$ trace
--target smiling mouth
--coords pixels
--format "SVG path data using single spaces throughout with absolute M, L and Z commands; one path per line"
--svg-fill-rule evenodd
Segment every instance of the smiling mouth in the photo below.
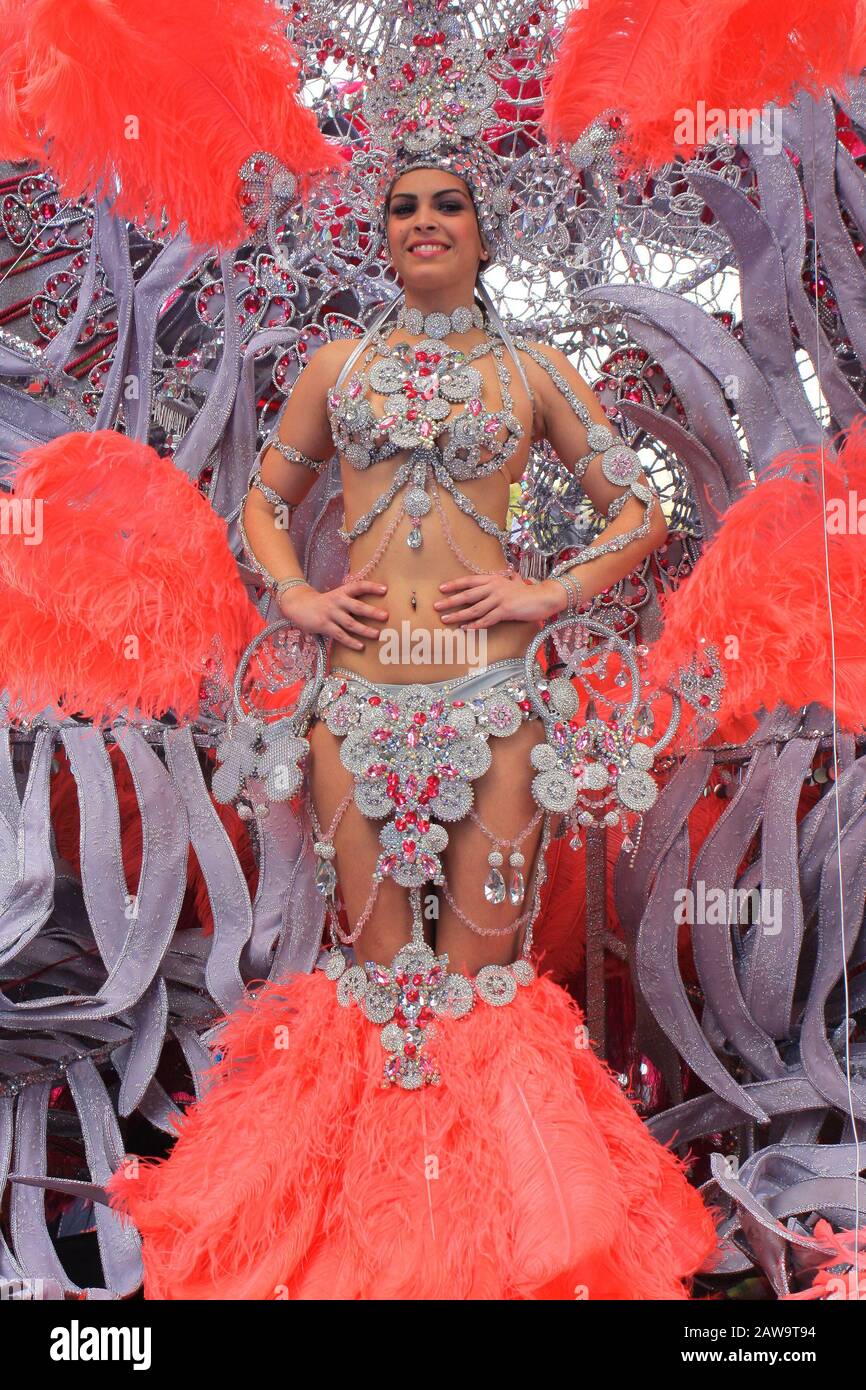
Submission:
M 430 244 L 429 246 L 424 244 L 409 249 L 411 254 L 419 259 L 432 258 L 446 252 L 449 248 L 445 246 Z

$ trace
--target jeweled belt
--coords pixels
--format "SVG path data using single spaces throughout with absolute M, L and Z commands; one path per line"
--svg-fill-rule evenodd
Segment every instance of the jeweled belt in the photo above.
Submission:
M 509 965 L 486 965 L 472 978 L 457 972 L 447 972 L 448 953 L 438 954 L 425 942 L 414 939 L 399 949 L 388 967 L 367 960 L 364 966 L 347 964 L 346 957 L 337 946 L 330 951 L 324 973 L 336 983 L 338 1002 L 345 1007 L 360 1006 L 371 1023 L 381 1026 L 380 1038 L 386 1054 L 383 1069 L 383 1088 L 395 1085 L 411 1090 L 442 1081 L 430 1042 L 435 1038 L 437 1016 L 465 1017 L 479 1001 L 498 1008 L 513 1001 L 519 986 L 530 984 L 537 974 L 531 961 L 523 957 Z

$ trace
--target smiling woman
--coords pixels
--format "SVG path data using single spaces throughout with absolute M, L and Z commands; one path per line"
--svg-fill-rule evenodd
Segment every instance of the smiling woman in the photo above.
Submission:
M 391 260 L 400 282 L 406 286 L 406 303 L 424 312 L 435 311 L 441 301 L 443 277 L 447 277 L 448 291 L 457 304 L 470 302 L 481 266 L 490 261 L 490 252 L 483 239 L 471 196 L 463 180 L 440 169 L 421 168 L 409 171 L 395 181 L 386 204 L 388 241 Z M 436 271 L 416 278 L 419 262 Z
M 234 1298 L 686 1298 L 686 1281 L 715 1248 L 714 1223 L 675 1155 L 653 1140 L 591 1047 L 575 1000 L 534 966 L 533 945 L 550 838 L 575 777 L 554 767 L 553 722 L 573 719 L 579 702 L 573 684 L 529 674 L 524 659 L 542 624 L 629 574 L 667 532 L 635 453 L 615 436 L 597 399 L 567 359 L 553 348 L 509 335 L 478 278 L 497 250 L 472 144 L 457 163 L 430 151 L 406 155 L 382 201 L 391 263 L 403 290 L 359 340 L 329 342 L 304 368 L 261 453 L 239 521 L 246 551 L 294 628 L 329 639 L 328 667 L 296 732 L 310 747 L 303 785 L 331 944 L 312 973 L 270 983 L 230 1018 L 220 1038 L 225 1060 L 161 1172 L 112 1182 L 142 1228 L 152 1296 Z M 600 537 L 558 575 L 530 584 L 519 574 L 507 526 L 511 489 L 524 473 L 532 444 L 545 438 L 608 521 Z M 322 593 L 309 582 L 291 536 L 291 516 L 335 453 L 339 461 L 349 573 L 341 585 Z M 480 640 L 476 648 L 443 645 L 464 630 Z M 650 776 L 636 763 L 629 785 L 645 792 Z M 197 1199 L 205 1180 L 214 1193 L 207 1211 Z M 405 624 L 424 640 L 395 643 Z

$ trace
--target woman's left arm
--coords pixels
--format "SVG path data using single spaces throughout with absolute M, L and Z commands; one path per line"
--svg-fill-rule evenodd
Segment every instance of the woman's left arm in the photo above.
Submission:
M 578 461 L 580 484 L 598 515 L 608 518 L 604 530 L 582 551 L 580 556 L 555 567 L 554 572 L 564 574 L 580 582 L 582 604 L 634 571 L 643 559 L 664 543 L 669 533 L 658 496 L 639 464 L 635 464 L 634 475 L 624 482 L 613 482 L 607 471 L 616 475 L 617 470 L 604 463 L 606 448 L 588 456 L 588 429 L 565 392 L 555 384 L 555 376 L 544 375 L 543 403 L 546 435 L 564 466 L 573 472 Z M 606 415 L 596 395 L 561 351 L 547 344 L 534 346 L 546 359 L 593 424 L 608 428 L 613 436 L 612 445 L 627 446 Z M 555 598 L 558 609 L 566 606 L 566 596 L 559 584 L 560 595 Z
M 609 446 L 625 443 L 608 419 L 595 394 L 559 348 L 533 343 L 528 349 L 532 358 L 544 357 L 544 369 L 536 373 L 544 420 L 544 433 L 564 466 L 579 477 L 581 485 L 597 513 L 608 518 L 606 527 L 579 555 L 555 567 L 553 572 L 579 582 L 581 605 L 629 574 L 652 552 L 665 542 L 668 532 L 658 496 L 640 468 L 625 484 L 612 482 L 603 464 L 606 448 L 589 454 L 588 429 L 595 425 L 608 429 L 612 436 Z M 505 620 L 546 620 L 566 609 L 569 600 L 566 586 L 553 577 L 532 585 L 500 576 L 467 576 L 441 584 L 440 589 L 451 597 L 433 604 L 446 621 L 470 628 L 483 628 Z

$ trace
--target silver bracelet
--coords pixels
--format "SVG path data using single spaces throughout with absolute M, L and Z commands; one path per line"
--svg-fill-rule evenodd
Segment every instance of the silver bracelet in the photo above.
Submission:
M 560 576 L 550 576 L 553 580 L 561 585 L 565 590 L 567 598 L 567 603 L 566 616 L 571 615 L 574 595 L 570 586 L 566 580 Z
M 310 583 L 304 577 L 292 576 L 275 582 L 272 587 L 272 591 L 275 597 L 279 597 L 284 592 L 293 586 L 306 584 Z
M 576 613 L 581 605 L 582 593 L 582 589 L 581 582 L 577 579 L 568 571 L 563 577 L 572 588 L 574 592 L 574 612 Z
M 554 575 L 548 576 L 563 586 L 567 595 L 567 605 L 564 616 L 572 616 L 580 609 L 582 588 L 580 581 L 570 574 L 565 573 L 561 575 Z

